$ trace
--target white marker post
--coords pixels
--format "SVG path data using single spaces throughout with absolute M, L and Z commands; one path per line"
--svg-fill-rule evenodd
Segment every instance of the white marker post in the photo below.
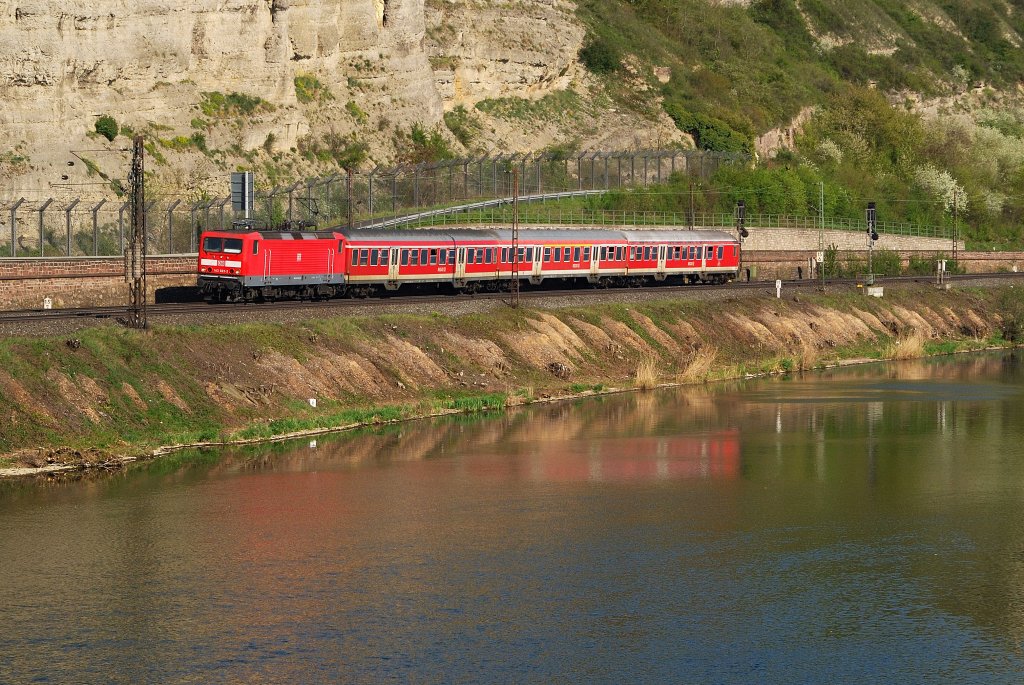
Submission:
M 775 282 L 776 292 L 776 296 L 777 298 L 781 298 L 782 283 L 782 280 L 778 279 Z

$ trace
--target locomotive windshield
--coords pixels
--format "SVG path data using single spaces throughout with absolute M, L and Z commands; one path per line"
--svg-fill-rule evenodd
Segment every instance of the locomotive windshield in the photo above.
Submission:
M 207 252 L 221 252 L 234 254 L 238 254 L 242 253 L 243 243 L 242 239 L 236 238 L 225 238 L 209 236 L 203 240 L 203 249 Z

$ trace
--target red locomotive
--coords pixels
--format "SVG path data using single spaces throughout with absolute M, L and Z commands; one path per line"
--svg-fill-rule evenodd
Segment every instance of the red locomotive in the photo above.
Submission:
M 507 289 L 516 268 L 521 280 L 535 285 L 551 278 L 605 286 L 618 285 L 640 286 L 647 282 L 720 283 L 736 277 L 741 257 L 739 240 L 725 231 L 687 230 L 582 230 L 520 229 L 517 249 L 513 250 L 511 230 L 469 229 L 377 230 L 373 229 L 301 230 L 260 230 L 244 227 L 231 231 L 205 231 L 201 237 L 198 264 L 198 285 L 206 298 L 219 301 L 251 301 L 295 298 L 324 299 L 346 295 L 365 296 L 376 290 L 396 290 L 403 285 L 446 284 L 464 292 Z

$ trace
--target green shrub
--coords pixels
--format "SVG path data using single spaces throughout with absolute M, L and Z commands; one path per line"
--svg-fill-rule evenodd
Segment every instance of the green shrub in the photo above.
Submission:
M 616 48 L 609 42 L 603 38 L 591 36 L 579 53 L 579 60 L 594 74 L 607 74 L 617 71 L 621 64 L 621 57 Z
M 297 100 L 302 103 L 310 103 L 316 101 L 327 101 L 333 99 L 333 96 L 328 88 L 321 83 L 315 76 L 308 74 L 299 74 L 294 77 L 293 81 Z
M 112 116 L 104 115 L 99 117 L 95 123 L 95 131 L 109 141 L 113 141 L 118 136 L 119 128 L 116 120 Z
M 872 272 L 877 275 L 884 276 L 898 276 L 901 272 L 901 260 L 899 254 L 893 250 L 885 249 L 874 250 L 872 261 Z
M 201 101 L 198 106 L 202 113 L 209 117 L 225 118 L 232 116 L 248 116 L 263 111 L 273 111 L 277 109 L 270 103 L 257 96 L 252 96 L 235 92 L 225 95 L 219 92 L 203 92 Z
M 666 103 L 664 108 L 679 129 L 691 135 L 698 148 L 711 151 L 749 153 L 752 147 L 750 138 L 735 130 L 723 120 L 707 115 L 694 113 L 687 110 L 679 103 Z
M 332 131 L 326 134 L 319 140 L 309 135 L 299 139 L 297 146 L 299 154 L 312 161 L 333 162 L 344 169 L 354 171 L 368 159 L 369 148 L 368 144 L 357 139 L 354 134 L 342 135 Z
M 447 141 L 441 134 L 439 130 L 435 129 L 429 132 L 418 123 L 413 125 L 407 139 L 402 140 L 402 151 L 400 155 L 400 161 L 404 164 L 417 164 L 425 162 L 434 162 L 447 159 L 453 159 L 455 155 Z
M 368 121 L 368 116 L 364 110 L 362 110 L 354 100 L 349 100 L 345 105 L 346 111 L 360 124 L 364 124 Z
M 468 148 L 476 137 L 482 130 L 482 126 L 478 118 L 470 113 L 462 104 L 457 106 L 444 114 L 444 122 L 447 127 L 461 144 Z

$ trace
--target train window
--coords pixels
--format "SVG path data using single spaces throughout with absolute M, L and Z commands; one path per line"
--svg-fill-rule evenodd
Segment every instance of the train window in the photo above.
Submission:
M 355 267 L 358 263 L 358 250 L 354 249 L 351 252 L 352 257 L 351 260 L 351 265 Z
M 258 255 L 259 253 L 259 241 L 254 239 L 253 243 L 253 247 L 252 254 L 254 255 Z
M 359 266 L 366 266 L 368 262 L 368 257 L 369 249 L 361 249 L 359 257 Z
M 240 254 L 243 248 L 243 243 L 242 239 L 236 238 L 226 238 L 224 241 L 224 246 L 223 250 L 225 253 Z
M 380 264 L 383 266 L 387 266 L 389 263 L 389 249 L 381 249 Z
M 525 248 L 519 246 L 517 253 L 517 257 L 516 261 L 521 262 L 525 261 Z
M 410 266 L 419 266 L 419 249 L 414 249 L 410 251 Z
M 544 248 L 543 257 L 543 261 L 548 262 L 552 261 L 551 260 L 551 249 L 550 247 L 546 247 Z
M 378 259 L 379 253 L 377 249 L 370 250 L 370 266 L 378 266 Z
M 718 246 L 717 251 L 717 259 L 722 261 L 723 257 L 723 246 Z
M 406 267 L 409 263 L 409 252 L 406 248 L 401 251 L 401 265 Z
M 561 261 L 561 248 L 555 247 L 552 251 L 552 257 L 551 262 L 557 263 Z
M 691 245 L 689 248 L 689 259 L 691 260 L 695 260 L 696 258 L 696 247 Z
M 428 261 L 428 257 L 429 249 L 420 249 L 420 265 L 427 265 Z
M 429 253 L 429 259 L 432 266 L 437 264 L 438 249 L 431 249 Z
M 706 246 L 706 258 L 709 259 L 713 258 L 714 247 L 710 246 Z
M 493 248 L 488 248 L 486 251 L 486 255 L 485 262 L 489 264 L 494 263 L 495 259 L 494 260 L 496 250 Z
M 625 249 L 622 245 L 616 248 L 616 259 L 623 262 L 625 254 Z
M 565 262 L 569 262 L 570 260 L 570 248 L 566 247 L 562 249 L 562 261 Z
M 678 245 L 673 248 L 673 258 L 677 260 L 680 259 L 680 255 L 681 249 Z
M 534 255 L 534 248 L 532 247 L 528 247 L 526 253 L 526 261 L 531 262 L 533 261 Z
M 453 249 L 449 249 L 448 252 L 448 264 L 454 264 L 455 262 L 455 250 Z
M 573 254 L 572 261 L 575 262 L 579 262 L 581 257 L 581 248 L 576 246 L 573 250 Z
M 591 248 L 588 246 L 583 249 L 583 260 L 589 262 L 591 259 Z
M 221 252 L 223 245 L 223 239 L 219 237 L 206 237 L 203 242 L 203 250 L 207 252 Z

